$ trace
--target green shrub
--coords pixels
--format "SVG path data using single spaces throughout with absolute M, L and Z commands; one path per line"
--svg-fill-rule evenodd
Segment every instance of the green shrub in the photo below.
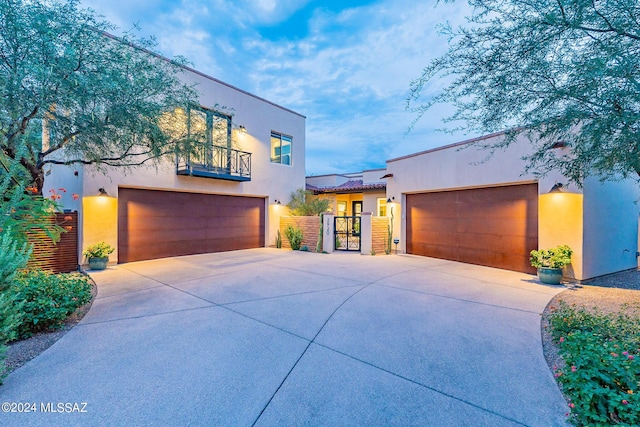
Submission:
M 392 250 L 393 231 L 393 223 L 394 219 L 393 208 L 392 206 L 390 209 L 390 218 L 389 223 L 387 229 L 387 236 L 385 240 L 385 254 L 387 255 L 391 254 Z
M 0 383 L 1 385 L 6 374 L 6 368 L 4 363 L 6 352 L 6 343 L 16 339 L 18 331 L 22 321 L 23 316 L 21 310 L 23 304 L 16 301 L 12 295 L 7 291 L 0 292 Z
M 19 244 L 17 240 L 12 236 L 10 230 L 4 230 L 0 239 L 0 384 L 1 384 L 6 372 L 4 361 L 6 350 L 6 343 L 15 339 L 22 319 L 22 303 L 18 302 L 12 292 L 10 292 L 10 287 L 18 271 L 26 266 L 31 250 L 26 243 Z
M 319 219 L 319 224 L 318 239 L 316 247 L 316 252 L 322 252 L 323 250 L 323 229 L 324 213 L 321 213 Z
M 4 230 L 0 239 L 0 291 L 6 289 L 10 284 L 15 275 L 19 269 L 24 268 L 31 254 L 31 247 L 26 243 L 19 244 L 17 240 L 11 236 L 11 230 Z
M 316 216 L 325 212 L 329 209 L 330 203 L 328 199 L 321 197 L 313 196 L 313 192 L 300 188 L 291 193 L 291 201 L 287 204 L 292 216 Z
M 76 311 L 76 309 L 85 304 L 91 300 L 91 286 L 87 277 L 77 273 L 65 274 L 54 274 L 38 270 L 22 272 L 16 278 L 10 290 L 14 295 L 15 300 L 22 303 L 23 320 L 18 330 L 18 338 L 30 337 L 33 333 L 45 330 L 59 328 L 64 320 Z
M 303 239 L 303 233 L 302 229 L 297 227 L 295 228 L 290 225 L 288 225 L 285 230 L 285 235 L 289 241 L 290 245 L 293 250 L 299 250 Z
M 530 253 L 530 262 L 533 268 L 538 268 L 542 267 L 551 268 L 561 268 L 571 263 L 572 249 L 566 245 L 556 247 L 546 250 L 532 250 Z
M 114 252 L 115 248 L 105 242 L 100 242 L 95 244 L 88 247 L 83 253 L 84 256 L 88 258 L 107 258 L 110 254 Z
M 606 315 L 596 310 L 590 311 L 578 309 L 563 302 L 552 313 L 549 319 L 552 335 L 560 348 L 560 353 L 567 366 L 563 369 L 555 369 L 555 376 L 562 385 L 566 397 L 570 400 L 571 416 L 570 420 L 577 425 L 640 425 L 640 318 L 623 312 L 617 315 Z

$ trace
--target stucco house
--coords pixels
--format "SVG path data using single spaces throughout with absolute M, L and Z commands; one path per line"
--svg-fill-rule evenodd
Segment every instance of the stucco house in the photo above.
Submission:
M 317 196 L 321 196 L 329 200 L 331 210 L 340 216 L 358 215 L 363 212 L 371 212 L 375 215 L 386 216 L 386 183 L 383 177 L 386 169 L 375 169 L 355 173 L 333 174 L 310 176 L 306 178 L 306 189 Z
M 376 193 L 375 200 L 387 199 L 385 211 L 394 210 L 394 237 L 399 239 L 398 249 L 402 252 L 531 273 L 535 271 L 529 264 L 529 253 L 532 249 L 547 248 L 567 243 L 575 251 L 567 275 L 579 281 L 638 266 L 638 228 L 640 188 L 635 180 L 608 181 L 602 182 L 595 178 L 587 179 L 581 188 L 569 184 L 560 173 L 552 173 L 542 178 L 523 173 L 525 166 L 522 158 L 529 150 L 528 141 L 523 138 L 487 159 L 487 151 L 473 144 L 483 139 L 485 143 L 505 136 L 501 132 L 389 160 L 385 169 L 362 175 L 361 188 L 384 181 L 386 194 Z M 332 183 L 333 176 L 307 178 L 307 188 L 319 195 L 325 189 L 339 197 L 340 182 Z M 382 213 L 371 199 L 363 205 L 363 212 Z M 346 174 L 341 180 L 352 180 L 355 174 Z M 366 201 L 366 192 L 357 196 Z M 341 214 L 334 204 L 334 213 Z
M 180 77 L 187 83 L 194 84 L 199 94 L 199 105 L 190 107 L 190 120 L 197 120 L 206 129 L 207 135 L 218 132 L 224 143 L 214 145 L 205 157 L 186 159 L 167 158 L 160 164 L 129 169 L 115 168 L 99 171 L 90 166 L 54 167 L 46 172 L 44 194 L 50 189 L 65 188 L 68 194 L 78 194 L 77 200 L 62 198 L 64 208 L 78 211 L 79 253 L 89 246 L 103 240 L 117 248 L 110 261 L 126 262 L 182 255 L 259 247 L 263 247 L 274 241 L 283 205 L 275 201 L 286 202 L 291 192 L 304 186 L 305 164 L 305 119 L 303 115 L 237 88 L 185 66 L 185 73 Z

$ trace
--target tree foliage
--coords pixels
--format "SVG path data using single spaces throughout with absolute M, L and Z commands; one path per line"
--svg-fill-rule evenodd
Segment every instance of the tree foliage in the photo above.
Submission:
M 444 55 L 431 61 L 419 78 L 412 82 L 408 107 L 417 113 L 417 120 L 437 104 L 453 104 L 455 111 L 446 121 L 463 123 L 462 128 L 486 133 L 511 128 L 503 140 L 484 147 L 495 149 L 510 145 L 518 135 L 526 135 L 533 145 L 532 154 L 526 157 L 529 171 L 542 174 L 556 168 L 579 185 L 588 174 L 605 178 L 638 177 L 640 170 L 640 5 L 637 0 L 467 0 L 473 11 L 465 27 L 455 29 L 446 24 L 442 30 L 449 38 L 449 49 Z M 447 83 L 440 91 L 432 91 L 432 83 L 442 79 Z M 549 150 L 551 146 L 563 142 L 567 150 Z
M 186 134 L 179 128 L 167 126 L 167 119 L 177 107 L 184 107 L 195 100 L 195 91 L 178 79 L 184 60 L 169 61 L 151 52 L 155 45 L 153 39 L 142 39 L 129 32 L 120 39 L 106 34 L 116 28 L 89 9 L 80 9 L 78 0 L 0 0 L 0 152 L 0 168 L 13 161 L 24 168 L 19 174 L 26 176 L 41 195 L 45 166 L 53 164 L 93 164 L 99 166 L 137 166 L 170 154 L 191 149 L 185 138 Z
M 329 207 L 330 202 L 327 198 L 314 197 L 313 193 L 302 188 L 300 188 L 291 193 L 291 200 L 287 205 L 292 215 L 297 216 L 317 216 L 327 211 Z

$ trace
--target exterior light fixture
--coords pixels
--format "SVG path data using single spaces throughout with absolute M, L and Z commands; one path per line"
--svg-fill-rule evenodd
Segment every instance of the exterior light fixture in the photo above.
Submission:
M 563 187 L 564 187 L 562 183 L 555 183 L 549 192 L 550 193 L 562 193 L 563 191 Z
M 274 204 L 280 205 L 281 203 L 282 202 L 276 199 L 274 200 Z
M 387 203 L 392 203 L 395 199 L 395 197 L 392 197 L 387 199 Z
M 103 188 L 99 188 L 99 196 L 104 196 L 108 197 L 109 195 L 105 189 Z
M 244 125 L 240 125 L 239 128 L 240 133 L 245 134 L 247 133 L 246 127 Z

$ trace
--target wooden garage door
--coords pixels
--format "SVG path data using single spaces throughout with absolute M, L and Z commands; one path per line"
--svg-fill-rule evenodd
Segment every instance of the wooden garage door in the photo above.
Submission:
M 265 219 L 265 202 L 263 198 L 149 190 L 120 188 L 118 195 L 118 262 L 129 262 L 175 256 L 253 248 L 264 246 Z
M 407 195 L 407 252 L 414 254 L 531 273 L 536 271 L 529 265 L 529 252 L 533 249 L 537 249 L 538 239 L 538 192 L 537 183 L 508 186 L 427 193 Z

